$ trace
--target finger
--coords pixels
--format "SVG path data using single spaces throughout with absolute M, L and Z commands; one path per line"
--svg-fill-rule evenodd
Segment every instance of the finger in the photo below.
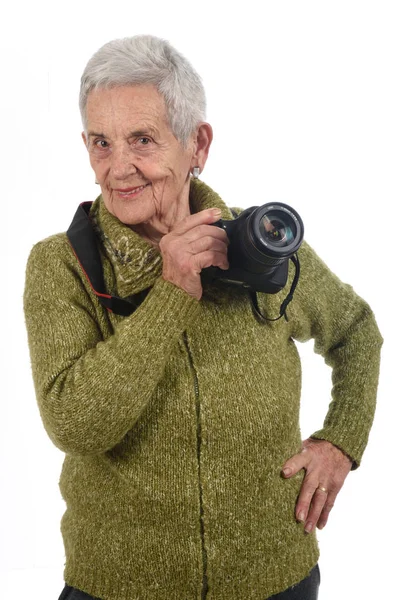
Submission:
M 328 494 L 317 487 L 313 496 L 311 503 L 309 512 L 306 518 L 305 530 L 308 534 L 314 529 L 319 519 L 327 500 Z
M 194 241 L 203 237 L 210 236 L 225 242 L 228 245 L 229 241 L 225 230 L 218 227 L 213 226 L 209 224 L 203 224 L 195 227 L 186 232 L 185 239 L 189 241 Z
M 335 495 L 333 494 L 329 494 L 317 523 L 317 526 L 319 529 L 323 529 L 327 523 L 330 513 L 334 505 L 335 499 Z
M 310 456 L 306 448 L 301 451 L 301 452 L 291 457 L 284 465 L 282 469 L 282 473 L 283 473 L 285 477 L 290 477 L 295 474 L 299 472 L 302 468 L 306 468 L 309 464 L 310 460 Z
M 315 476 L 307 474 L 303 481 L 299 496 L 298 501 L 296 505 L 296 518 L 300 521 L 305 522 L 307 518 L 310 509 L 310 505 L 316 490 L 318 486 L 318 480 L 316 480 Z
M 193 265 L 196 272 L 200 273 L 202 269 L 211 266 L 216 266 L 222 269 L 228 269 L 229 265 L 226 255 L 226 253 L 216 252 L 212 250 L 207 250 L 207 251 L 196 254 L 191 257 L 191 261 Z
M 208 209 L 192 214 L 178 222 L 172 231 L 178 235 L 183 234 L 190 230 L 199 225 L 205 224 L 209 224 L 213 223 L 221 218 L 221 213 L 220 209 Z
M 191 243 L 190 248 L 193 253 L 197 254 L 204 251 L 209 250 L 213 250 L 217 252 L 223 253 L 227 256 L 227 247 L 224 241 L 215 238 L 211 236 L 207 236 L 198 239 Z

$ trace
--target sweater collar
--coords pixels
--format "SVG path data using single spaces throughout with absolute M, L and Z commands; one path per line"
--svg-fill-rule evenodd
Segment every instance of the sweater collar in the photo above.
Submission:
M 162 272 L 162 257 L 158 250 L 108 211 L 104 203 L 102 194 L 92 203 L 90 214 L 95 230 L 101 241 L 105 252 L 110 260 L 114 271 L 116 290 L 112 293 L 116 293 L 121 297 L 128 297 L 141 291 L 153 285 Z M 222 212 L 221 219 L 232 219 L 232 214 L 219 195 L 203 182 L 192 178 L 190 183 L 189 200 L 192 213 L 215 207 L 220 208 Z

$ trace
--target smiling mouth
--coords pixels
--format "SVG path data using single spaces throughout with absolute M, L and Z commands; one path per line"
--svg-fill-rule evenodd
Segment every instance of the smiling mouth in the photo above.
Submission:
M 114 193 L 115 192 L 121 197 L 132 197 L 139 194 L 140 192 L 146 188 L 146 187 L 151 184 L 146 184 L 139 186 L 130 188 L 122 189 L 114 189 Z

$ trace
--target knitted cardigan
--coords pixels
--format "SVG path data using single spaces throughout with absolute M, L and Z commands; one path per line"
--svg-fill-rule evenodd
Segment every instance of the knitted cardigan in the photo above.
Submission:
M 157 250 L 107 211 L 101 196 L 92 204 L 90 215 L 97 232 L 107 291 L 127 298 L 151 286 L 145 301 L 128 318 L 112 314 L 101 306 L 82 271 L 63 232 L 35 244 L 27 262 L 24 307 L 36 396 L 44 427 L 52 442 L 66 454 L 58 486 L 67 506 L 60 525 L 66 553 L 65 582 L 103 600 L 262 600 L 304 579 L 319 558 L 316 534 L 306 534 L 294 511 L 304 472 L 286 480 L 280 475 L 283 463 L 302 448 L 299 422 L 301 367 L 295 341 L 315 340 L 315 349 L 332 369 L 332 399 L 323 427 L 312 436 L 332 442 L 353 459 L 353 468 L 359 466 L 374 416 L 381 338 L 371 308 L 329 270 L 305 241 L 300 250 L 301 278 L 285 318 L 265 324 L 255 318 L 247 292 L 219 282 L 207 286 L 200 302 L 162 277 L 162 258 Z M 192 211 L 219 206 L 225 220 L 233 216 L 218 195 L 201 181 L 191 180 L 190 197 Z M 295 273 L 291 265 L 287 287 L 276 295 L 258 293 L 260 309 L 270 318 L 276 317 Z

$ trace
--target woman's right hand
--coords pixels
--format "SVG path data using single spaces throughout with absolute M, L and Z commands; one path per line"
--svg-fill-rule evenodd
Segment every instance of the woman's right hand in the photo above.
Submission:
M 162 277 L 184 290 L 190 295 L 200 300 L 202 293 L 200 274 L 202 269 L 211 266 L 215 266 L 224 269 L 228 269 L 227 248 L 229 242 L 225 230 L 210 225 L 221 218 L 221 211 L 217 209 L 207 209 L 197 213 L 193 214 L 180 221 L 168 234 L 164 235 L 160 241 L 159 246 L 163 261 L 163 268 Z

